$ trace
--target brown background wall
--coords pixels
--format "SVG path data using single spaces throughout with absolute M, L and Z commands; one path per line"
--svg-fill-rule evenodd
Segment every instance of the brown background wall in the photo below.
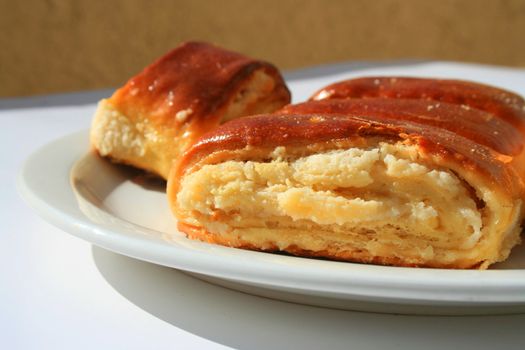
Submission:
M 28 95 L 118 86 L 152 60 L 183 41 L 193 39 L 210 41 L 247 54 L 272 61 L 283 69 L 347 60 L 418 58 L 466 61 L 525 67 L 525 0 L 446 0 L 436 1 L 414 0 L 323 0 L 214 1 L 210 0 L 180 1 L 141 0 L 137 1 L 66 1 L 52 0 L 22 1 L 0 0 L 0 96 Z

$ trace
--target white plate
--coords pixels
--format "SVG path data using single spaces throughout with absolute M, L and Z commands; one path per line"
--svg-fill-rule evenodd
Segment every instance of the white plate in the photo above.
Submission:
M 169 211 L 162 184 L 145 183 L 130 169 L 113 165 L 88 152 L 87 131 L 62 138 L 40 149 L 28 159 L 18 178 L 19 189 L 23 196 L 45 219 L 66 231 L 101 247 L 139 259 L 184 270 L 206 280 L 250 293 L 301 303 L 347 309 L 381 312 L 433 314 L 525 313 L 525 248 L 517 247 L 508 261 L 487 271 L 471 271 L 389 267 L 317 260 L 228 248 L 189 240 L 176 230 L 176 223 Z M 321 72 L 318 77 L 306 78 L 292 74 L 291 86 L 298 91 L 300 98 L 312 92 L 326 81 L 341 79 L 341 73 L 325 74 Z M 476 75 L 483 78 L 476 70 L 498 77 L 500 86 L 505 86 L 504 76 L 507 71 L 476 66 L 452 65 L 460 76 Z M 402 74 L 408 67 L 394 68 L 365 72 L 371 74 Z M 412 69 L 413 74 L 433 75 L 418 66 Z M 525 72 L 517 71 L 521 75 L 521 81 L 525 81 Z M 345 72 L 346 76 L 355 75 L 363 70 L 353 73 Z

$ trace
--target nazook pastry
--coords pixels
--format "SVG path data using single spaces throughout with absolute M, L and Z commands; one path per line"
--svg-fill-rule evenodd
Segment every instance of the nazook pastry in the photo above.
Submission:
M 368 98 L 364 99 L 314 101 L 288 106 L 275 113 L 244 118 L 229 122 L 201 138 L 175 165 L 168 180 L 168 198 L 181 230 L 191 238 L 233 247 L 265 251 L 281 251 L 300 256 L 389 265 L 449 268 L 485 268 L 508 257 L 512 247 L 519 243 L 524 210 L 524 140 L 522 134 L 502 117 L 464 105 L 424 100 Z
M 273 111 L 290 102 L 290 94 L 278 69 L 270 63 L 258 60 L 205 43 L 195 42 L 187 42 L 176 48 L 147 67 L 114 93 L 110 98 L 100 101 L 93 120 L 90 136 L 92 146 L 100 155 L 108 157 L 113 161 L 138 167 L 166 178 L 173 161 L 202 134 L 229 120 L 247 115 Z

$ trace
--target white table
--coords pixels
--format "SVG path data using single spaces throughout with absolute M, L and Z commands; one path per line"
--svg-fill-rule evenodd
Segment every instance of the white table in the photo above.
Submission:
M 88 127 L 95 107 L 94 102 L 108 91 L 12 100 L 0 100 L 0 151 L 2 187 L 0 201 L 0 349 L 134 349 L 157 348 L 198 349 L 424 349 L 525 349 L 525 315 L 465 317 L 404 316 L 332 310 L 282 302 L 249 295 L 208 284 L 178 271 L 125 257 L 93 246 L 53 227 L 42 220 L 20 199 L 15 186 L 15 178 L 25 158 L 32 152 L 53 139 Z

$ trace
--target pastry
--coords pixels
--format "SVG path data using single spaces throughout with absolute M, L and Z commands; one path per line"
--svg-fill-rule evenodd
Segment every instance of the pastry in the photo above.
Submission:
M 114 93 L 110 98 L 100 101 L 93 120 L 90 137 L 92 146 L 100 155 L 108 157 L 113 161 L 138 167 L 166 178 L 173 161 L 180 155 L 202 134 L 229 120 L 247 115 L 273 111 L 290 102 L 290 94 L 278 69 L 269 63 L 253 59 L 209 44 L 196 42 L 187 42 L 176 48 L 147 67 Z
M 309 100 L 357 98 L 389 98 L 422 99 L 462 105 L 466 108 L 475 108 L 492 113 L 525 132 L 525 100 L 520 96 L 506 90 L 482 84 L 459 80 L 399 77 L 364 77 L 334 83 L 317 91 Z
M 175 165 L 168 180 L 168 200 L 178 220 L 179 229 L 191 238 L 238 248 L 285 252 L 299 256 L 388 265 L 446 268 L 485 268 L 508 257 L 512 247 L 519 243 L 524 210 L 524 138 L 516 127 L 490 113 L 463 105 L 424 100 L 370 98 L 341 100 L 314 101 L 288 106 L 276 113 L 243 118 L 229 122 L 198 140 Z

